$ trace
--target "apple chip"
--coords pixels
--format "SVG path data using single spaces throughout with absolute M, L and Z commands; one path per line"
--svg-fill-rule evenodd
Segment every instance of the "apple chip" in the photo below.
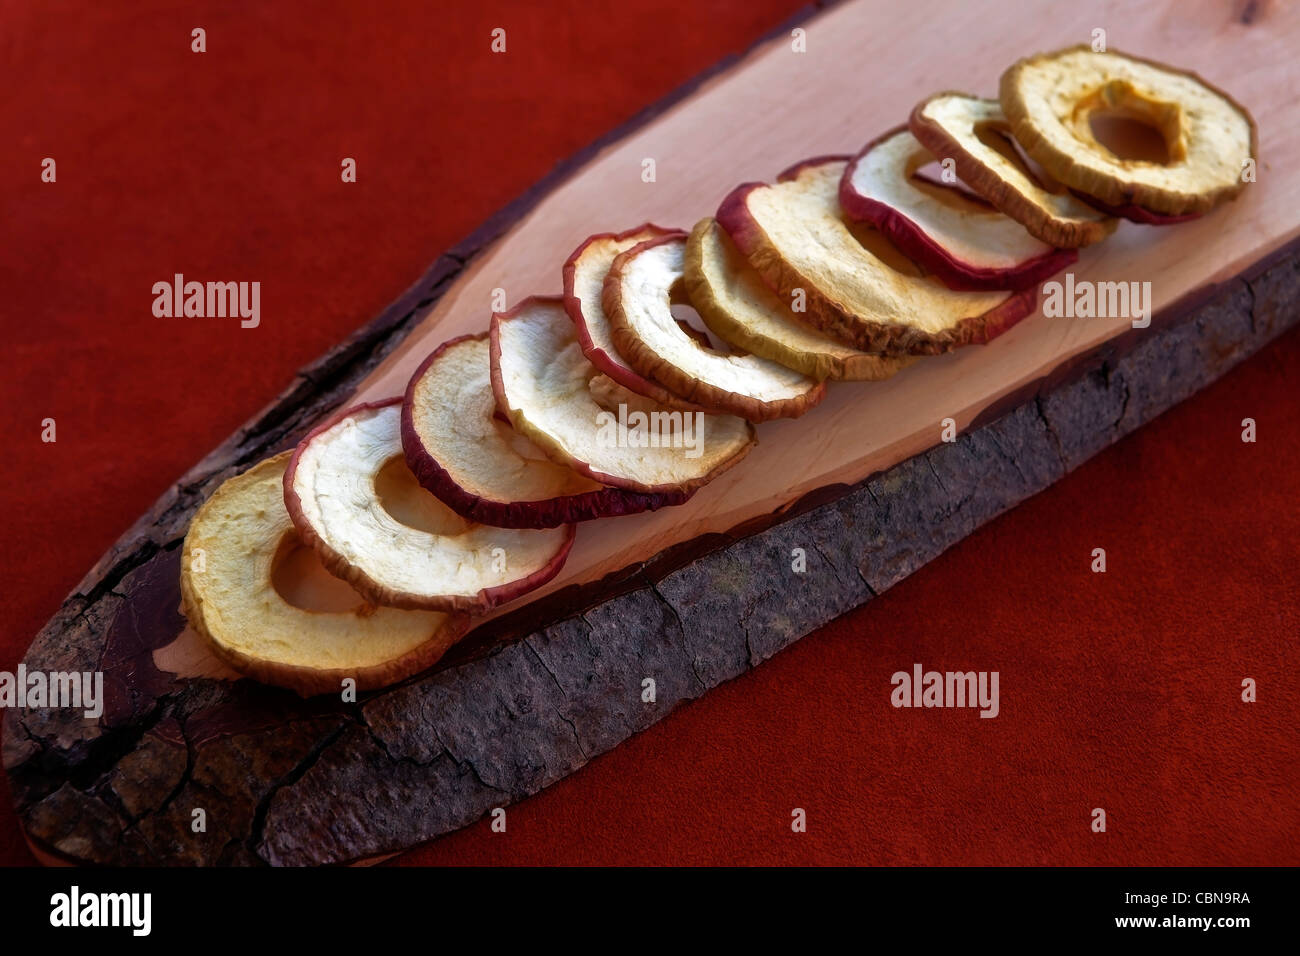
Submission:
M 394 607 L 484 611 L 543 585 L 560 570 L 573 543 L 574 525 L 547 530 L 504 529 L 466 521 L 419 485 L 405 461 L 401 440 L 401 399 L 350 408 L 309 434 L 296 448 L 284 478 L 285 505 L 300 537 L 317 551 L 325 567 L 375 603 Z
M 274 585 L 277 567 L 302 546 L 284 504 L 283 481 L 290 452 L 265 460 L 221 485 L 194 517 L 182 548 L 181 591 L 184 612 L 194 630 L 234 669 L 258 681 L 291 689 L 304 696 L 340 691 L 344 679 L 354 679 L 358 690 L 371 690 L 394 683 L 431 666 L 467 631 L 469 619 L 466 615 L 376 607 L 354 592 L 352 607 L 337 611 L 306 610 L 290 603 Z
M 716 219 L 766 282 L 789 301 L 804 298 L 806 323 L 859 350 L 932 355 L 960 346 L 987 342 L 1032 312 L 1036 302 L 1035 289 L 1017 293 L 952 291 L 933 278 L 909 272 L 884 258 L 888 250 L 870 251 L 848 227 L 838 201 L 839 184 L 848 162 L 843 157 L 822 157 L 801 163 L 784 174 L 776 184 L 748 183 L 736 188 L 721 204 Z
M 496 401 L 491 382 L 488 332 L 444 342 L 420 367 L 410 381 L 402 408 L 402 439 L 408 465 L 422 485 L 464 518 L 500 527 L 543 528 L 600 517 L 629 514 L 683 502 L 687 496 L 679 492 L 647 494 L 603 486 L 567 466 L 550 461 L 540 449 L 496 414 Z
M 615 346 L 610 325 L 602 304 L 603 285 L 610 268 L 618 255 L 647 240 L 667 236 L 684 236 L 683 231 L 646 224 L 619 234 L 604 233 L 591 236 L 574 251 L 563 267 L 564 306 L 575 327 L 583 354 L 594 367 L 618 384 L 663 406 L 689 411 L 708 411 L 660 384 L 647 378 L 630 365 Z
M 848 216 L 869 223 L 886 235 L 901 251 L 952 288 L 971 290 L 1021 289 L 1036 284 L 1077 260 L 1077 252 L 1057 249 L 1030 234 L 1021 224 L 991 206 L 963 196 L 956 188 L 917 181 L 915 173 L 936 158 L 905 127 L 890 131 L 867 145 L 847 166 L 840 186 L 839 201 Z
M 1071 196 L 1058 182 L 1043 183 L 1027 168 L 1011 143 L 1010 125 L 997 101 L 947 91 L 933 96 L 914 107 L 908 126 L 916 139 L 937 158 L 953 160 L 954 172 L 964 183 L 1006 215 L 1022 224 L 1029 233 L 1054 247 L 1074 248 L 1097 242 L 1113 232 L 1117 220 Z
M 734 414 L 754 422 L 801 415 L 825 397 L 825 384 L 756 355 L 718 352 L 683 330 L 670 310 L 675 296 L 679 298 L 683 284 L 684 255 L 687 243 L 685 236 L 666 236 L 639 244 L 619 255 L 610 269 L 604 285 L 603 304 L 617 349 L 634 369 L 692 401 L 719 412 Z
M 886 355 L 856 350 L 801 324 L 786 302 L 764 282 L 712 217 L 701 220 L 691 232 L 686 250 L 684 276 L 690 300 L 710 330 L 720 338 L 740 348 L 819 380 L 882 381 L 915 361 L 915 357 Z
M 493 316 L 490 339 L 493 387 L 498 405 L 514 426 L 556 461 L 571 466 L 599 483 L 646 493 L 692 493 L 742 459 L 756 441 L 752 426 L 741 418 L 669 409 L 621 387 L 604 376 L 584 357 L 572 324 L 560 299 L 537 297 L 525 300 L 513 310 Z
M 1087 44 L 1022 59 L 1002 74 L 999 98 L 1015 137 L 1027 154 L 1061 182 L 1112 207 L 1137 206 L 1168 217 L 1208 211 L 1226 199 L 1234 198 L 1245 185 L 1244 172 L 1257 156 L 1257 131 L 1252 117 L 1242 105 L 1195 74 L 1115 51 L 1095 52 Z M 1155 129 L 1164 141 L 1167 162 L 1120 157 L 1097 140 L 1091 122 L 1098 114 L 1133 120 Z

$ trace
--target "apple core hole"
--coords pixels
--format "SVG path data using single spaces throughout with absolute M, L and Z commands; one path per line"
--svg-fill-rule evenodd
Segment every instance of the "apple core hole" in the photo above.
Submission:
M 375 490 L 381 504 L 391 517 L 407 527 L 433 534 L 457 534 L 467 529 L 471 523 L 458 515 L 431 493 L 420 485 L 402 457 L 397 455 L 383 465 L 375 477 Z
M 671 306 L 671 312 L 679 327 L 689 336 L 702 346 L 717 352 L 726 353 L 730 351 L 728 345 L 719 339 L 709 330 L 696 310 L 688 302 L 674 302 Z
M 1169 145 L 1164 135 L 1149 121 L 1122 110 L 1098 110 L 1089 115 L 1089 127 L 1096 141 L 1120 160 L 1167 165 L 1171 160 Z
M 346 582 L 329 574 L 312 548 L 303 544 L 295 535 L 287 535 L 282 543 L 272 566 L 272 585 L 279 596 L 292 606 L 306 611 L 322 613 L 347 613 L 365 605 L 365 599 Z

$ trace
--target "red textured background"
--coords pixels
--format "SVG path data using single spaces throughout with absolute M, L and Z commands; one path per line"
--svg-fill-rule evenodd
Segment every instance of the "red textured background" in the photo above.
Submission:
M 139 1 L 126 5 L 83 2 L 0 3 L 3 228 L 0 232 L 0 312 L 3 340 L 0 494 L 0 669 L 13 670 L 28 642 L 96 558 L 173 480 L 277 393 L 295 370 L 382 309 L 443 250 L 565 158 L 727 54 L 740 51 L 795 12 L 799 0 L 690 0 L 666 17 L 652 0 L 574 5 L 397 3 L 237 4 Z M 1300 336 L 1291 334 L 1211 388 L 973 536 L 885 595 L 676 714 L 539 796 L 511 809 L 506 835 L 478 825 L 401 858 L 414 863 L 779 863 L 783 862 L 1211 864 L 1298 863 L 1297 645 L 1300 440 Z M 262 281 L 262 327 L 244 332 L 231 320 L 155 320 L 150 287 L 173 274 Z M 891 709 L 889 675 L 917 661 L 929 668 L 1001 671 L 1002 715 Z M 5 793 L 0 801 L 0 862 L 31 863 Z M 488 54 L 489 30 L 507 27 L 509 55 Z M 339 183 L 341 157 L 358 158 L 359 183 Z M 208 53 L 189 52 L 191 27 L 208 29 Z M 1259 703 L 1239 701 L 1242 676 L 1259 681 Z M 58 184 L 38 181 L 43 156 L 58 160 Z M 1107 548 L 1109 573 L 1089 573 L 1090 551 Z M 1258 419 L 1258 444 L 1240 442 L 1241 419 Z M 1109 833 L 1091 834 L 1089 812 L 1107 809 Z M 808 811 L 808 833 L 790 832 L 791 808 Z M 44 417 L 57 419 L 58 444 L 39 441 Z

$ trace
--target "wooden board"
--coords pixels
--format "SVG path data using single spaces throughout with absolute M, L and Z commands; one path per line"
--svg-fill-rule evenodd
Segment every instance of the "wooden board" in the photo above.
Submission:
M 1277 8 L 1272 21 L 1253 27 L 1228 23 L 1230 4 L 1110 4 L 1101 16 L 1095 6 L 1052 3 L 1007 4 L 854 3 L 827 13 L 807 26 L 807 53 L 795 54 L 786 38 L 774 41 L 638 134 L 610 148 L 554 193 L 474 265 L 358 390 L 357 399 L 371 400 L 400 394 L 419 361 L 445 338 L 485 328 L 493 289 L 502 287 L 512 303 L 529 294 L 560 292 L 559 264 L 591 232 L 622 229 L 646 220 L 689 228 L 740 181 L 766 180 L 803 157 L 854 150 L 876 134 L 905 120 L 912 105 L 937 89 L 964 88 L 994 96 L 1001 71 L 1021 55 L 1088 39 L 1094 26 L 1109 26 L 1112 46 L 1195 68 L 1255 110 L 1265 164 L 1258 189 L 1248 188 L 1241 200 L 1194 224 L 1163 230 L 1126 226 L 1107 242 L 1085 250 L 1073 272 L 1080 281 L 1151 281 L 1155 310 L 1166 307 L 1196 288 L 1236 274 L 1300 232 L 1300 167 L 1280 160 L 1300 148 L 1299 111 L 1277 80 L 1300 40 L 1300 8 Z M 990 405 L 1063 362 L 1130 328 L 1128 320 L 1048 320 L 1041 317 L 1021 324 L 990 348 L 970 348 L 918 365 L 885 384 L 833 387 L 824 403 L 801 419 L 765 424 L 750 458 L 676 509 L 583 527 L 564 571 L 534 598 L 575 583 L 587 582 L 705 533 L 725 531 L 825 485 L 853 483 L 932 446 L 946 416 L 965 427 Z M 642 159 L 656 159 L 657 182 L 640 182 Z
M 442 819 L 388 832 L 356 821 L 352 835 L 312 852 L 310 841 L 268 830 L 298 800 L 326 801 L 378 749 L 389 756 L 402 749 L 404 708 L 459 681 L 500 681 L 502 668 L 523 666 L 504 653 L 476 661 L 503 635 L 523 635 L 540 661 L 556 628 L 600 633 L 596 622 L 620 601 L 646 601 L 638 634 L 625 627 L 617 640 L 648 649 L 684 640 L 681 604 L 654 591 L 686 557 L 707 568 L 710 550 L 780 519 L 784 528 L 833 519 L 829 503 L 882 471 L 902 482 L 910 462 L 936 444 L 944 417 L 967 429 L 1026 399 L 1041 409 L 1040 382 L 1123 338 L 1140 345 L 1128 321 L 1031 318 L 991 345 L 925 361 L 884 384 L 835 386 L 825 403 L 800 420 L 759 426 L 760 445 L 746 461 L 677 509 L 584 525 L 565 570 L 549 586 L 506 608 L 436 674 L 350 710 L 237 683 L 184 628 L 175 611 L 175 549 L 192 509 L 220 479 L 298 436 L 334 403 L 397 395 L 420 358 L 445 338 L 486 327 L 494 288 L 514 302 L 529 294 L 559 292 L 562 259 L 585 235 L 646 221 L 690 226 L 739 181 L 766 178 L 804 156 L 848 151 L 902 119 L 915 101 L 940 88 L 992 93 L 1001 70 L 1020 55 L 1084 40 L 1103 27 L 1112 46 L 1192 67 L 1251 107 L 1259 124 L 1262 168 L 1241 198 L 1201 221 L 1163 230 L 1125 225 L 1106 243 L 1082 252 L 1077 279 L 1151 281 L 1155 310 L 1182 321 L 1163 345 L 1206 333 L 1205 303 L 1248 324 L 1228 353 L 1235 362 L 1286 324 L 1273 314 L 1261 333 L 1252 306 L 1256 284 L 1225 283 L 1276 253 L 1300 233 L 1300 171 L 1284 160 L 1297 146 L 1300 111 L 1279 79 L 1300 40 L 1300 11 L 1279 5 L 1212 3 L 1071 5 L 1032 3 L 999 9 L 980 5 L 880 4 L 858 0 L 804 23 L 807 53 L 794 52 L 785 31 L 632 134 L 615 141 L 534 204 L 501 239 L 478 255 L 482 238 L 443 260 L 372 327 L 301 375 L 285 395 L 191 473 L 100 562 L 28 653 L 30 668 L 93 661 L 123 681 L 101 727 L 80 729 L 54 713 L 6 720 L 5 752 L 25 824 L 40 844 L 77 859 L 186 859 L 228 862 L 338 860 L 391 850 L 468 821 L 490 804 L 531 793 L 622 738 L 590 714 L 594 731 L 557 751 L 555 728 L 537 729 L 558 758 L 540 772 L 508 762 L 488 772 L 466 747 L 407 740 L 418 766 L 449 765 L 437 783 L 462 794 Z M 134 846 L 144 816 L 161 822 L 199 783 L 208 756 L 223 800 L 248 793 L 225 843 L 194 841 L 177 831 Z M 756 633 L 743 661 L 715 669 L 722 680 L 898 579 L 885 572 L 843 589 L 826 584 L 828 598 L 769 643 Z M 972 516 L 929 528 L 921 561 L 1078 463 L 1059 460 Z M 1129 428 L 1185 394 L 1147 360 L 1131 377 L 1161 396 L 1130 416 Z M 1079 415 L 1105 396 L 1072 394 L 1071 419 L 1056 430 L 1091 452 L 1105 444 Z M 1045 431 L 1013 413 L 993 423 L 1005 440 L 1040 443 Z M 1275 302 L 1288 302 L 1293 256 L 1268 272 Z M 697 674 L 695 685 L 668 692 L 654 718 L 717 681 Z M 1195 351 L 1187 361 L 1201 383 L 1227 366 Z M 928 524 L 914 514 L 884 526 L 895 537 Z M 263 760 L 239 779 L 230 747 Z M 872 500 L 885 511 L 897 492 L 882 486 Z M 645 158 L 656 160 L 656 182 L 640 180 Z M 590 705 L 614 714 L 621 705 L 604 698 Z M 978 446 L 983 429 L 964 438 L 966 454 Z M 410 781 L 383 792 L 410 796 Z M 643 563 L 668 553 L 653 571 Z M 487 789 L 466 787 L 467 773 Z M 868 558 L 844 554 L 862 569 Z
M 994 96 L 1001 71 L 1019 56 L 1088 39 L 1100 24 L 1114 47 L 1196 69 L 1253 109 L 1260 130 L 1261 180 L 1237 201 L 1200 221 L 1165 230 L 1125 225 L 1108 241 L 1084 250 L 1072 271 L 1079 281 L 1149 281 L 1156 312 L 1195 290 L 1237 274 L 1300 233 L 1300 168 L 1268 160 L 1300 147 L 1299 111 L 1276 81 L 1300 38 L 1300 8 L 1269 8 L 1267 19 L 1242 23 L 1245 8 L 1228 3 L 1064 5 L 1041 2 L 988 9 L 981 5 L 855 3 L 844 5 L 805 23 L 807 53 L 793 53 L 788 32 L 772 40 L 642 130 L 604 149 L 575 176 L 547 195 L 519 224 L 465 270 L 401 343 L 358 387 L 349 400 L 370 401 L 400 395 L 419 361 L 445 339 L 486 328 L 495 289 L 503 289 L 511 305 L 530 294 L 560 294 L 562 261 L 586 236 L 650 221 L 689 228 L 740 181 L 766 180 L 803 157 L 852 151 L 883 130 L 904 121 L 911 106 L 936 89 L 959 88 Z M 748 460 L 707 487 L 682 507 L 583 526 L 564 570 L 548 585 L 493 613 L 502 616 L 568 587 L 589 584 L 700 536 L 728 531 L 829 485 L 850 485 L 932 446 L 946 417 L 964 429 L 985 410 L 1072 359 L 1131 329 L 1129 319 L 1049 320 L 1040 316 L 1020 324 L 990 348 L 970 348 L 918 364 L 887 383 L 835 386 L 822 404 L 801 419 L 766 423 Z M 656 182 L 642 182 L 642 160 L 656 160 Z

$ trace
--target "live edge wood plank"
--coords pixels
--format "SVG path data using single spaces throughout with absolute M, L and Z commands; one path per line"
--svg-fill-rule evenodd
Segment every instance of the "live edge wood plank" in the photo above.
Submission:
M 247 681 L 180 679 L 157 670 L 151 656 L 158 635 L 175 633 L 177 548 L 164 545 L 88 605 L 76 600 L 39 637 L 26 658 L 29 669 L 104 670 L 114 706 L 95 724 L 74 712 L 42 710 L 7 712 L 4 756 L 23 823 L 35 847 L 61 858 L 100 863 L 299 864 L 350 862 L 400 850 L 470 823 L 486 812 L 537 792 L 720 682 L 732 679 L 843 612 L 867 602 L 994 517 L 1060 478 L 1094 454 L 1201 388 L 1300 320 L 1300 253 L 1294 248 L 1210 292 L 1195 307 L 1160 317 L 1158 328 L 1074 365 L 1064 377 L 1049 377 L 993 419 L 805 510 L 795 508 L 767 529 L 707 546 L 676 568 L 645 566 L 620 583 L 621 593 L 490 646 L 490 651 L 351 705 L 297 698 Z M 793 576 L 791 554 L 802 547 L 808 567 L 788 588 L 771 584 Z M 655 704 L 640 700 L 645 677 L 656 680 Z M 196 807 L 207 816 L 207 832 L 190 829 Z
M 301 373 L 285 393 L 186 475 L 94 567 L 31 646 L 24 663 L 32 670 L 103 670 L 109 705 L 99 722 L 56 709 L 5 713 L 4 760 L 24 827 L 35 848 L 56 858 L 96 863 L 304 863 L 360 861 L 435 837 L 549 784 L 722 681 L 732 678 L 844 611 L 871 599 L 986 521 L 1056 480 L 1091 455 L 1215 378 L 1296 321 L 1299 266 L 1294 242 L 1252 265 L 1234 248 L 1233 275 L 1207 274 L 1177 302 L 1164 301 L 1151 329 L 1089 344 L 1043 366 L 967 420 L 958 442 L 925 448 L 875 475 L 817 486 L 775 510 L 686 540 L 597 579 L 578 581 L 483 626 L 432 673 L 354 704 L 297 698 L 256 684 L 160 670 L 154 654 L 181 629 L 176 585 L 179 543 L 193 510 L 221 480 L 293 441 L 333 406 L 369 388 L 385 388 L 433 333 L 445 294 L 482 279 L 487 246 L 549 196 L 606 144 L 596 144 L 446 255 L 381 317 Z M 1224 217 L 1273 217 L 1261 231 L 1280 236 L 1279 207 L 1250 196 Z M 807 570 L 792 588 L 768 587 L 791 573 L 790 553 L 797 546 L 807 553 Z M 641 680 L 656 679 L 656 704 L 641 704 Z M 1205 250 L 1183 246 L 1187 262 L 1202 268 Z M 192 812 L 205 810 L 207 832 L 191 831 Z M 662 103 L 633 122 L 637 129 L 668 106 Z M 1264 130 L 1295 130 L 1277 114 Z M 1109 254 L 1131 256 L 1132 243 Z M 605 142 L 624 143 L 627 129 Z

